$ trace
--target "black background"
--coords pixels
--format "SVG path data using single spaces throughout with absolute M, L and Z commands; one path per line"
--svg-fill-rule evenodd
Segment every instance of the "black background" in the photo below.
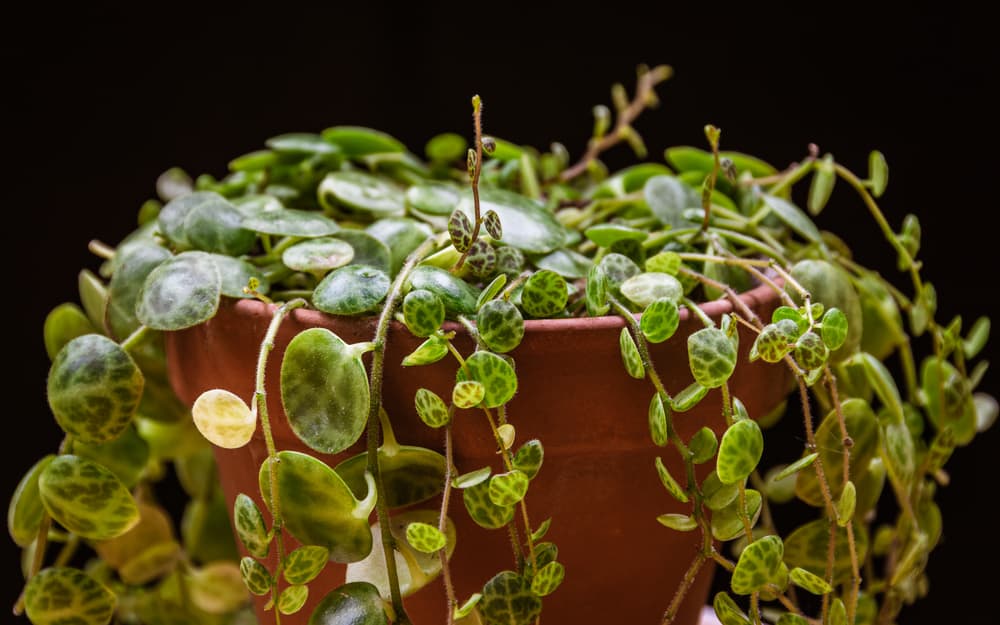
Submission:
M 469 96 L 483 95 L 487 133 L 543 147 L 559 139 L 578 157 L 589 135 L 591 106 L 607 102 L 611 82 L 632 83 L 636 63 L 672 63 L 677 76 L 660 89 L 664 104 L 638 124 L 655 160 L 667 145 L 703 145 L 702 126 L 710 122 L 722 128 L 723 148 L 746 150 L 782 166 L 803 156 L 810 141 L 864 175 L 870 148 L 882 149 L 891 167 L 889 190 L 881 202 L 895 227 L 907 212 L 918 213 L 923 223 L 926 274 L 938 289 L 942 320 L 963 310 L 967 325 L 978 315 L 995 313 L 996 238 L 992 224 L 998 164 L 995 101 L 985 92 L 1000 79 L 989 20 L 950 2 L 884 13 L 829 4 L 804 11 L 805 3 L 784 7 L 770 4 L 736 10 L 714 5 L 699 14 L 663 3 L 654 11 L 615 1 L 598 10 L 490 3 L 445 9 L 342 6 L 321 10 L 295 3 L 258 8 L 166 5 L 131 14 L 111 9 L 38 7 L 32 15 L 8 16 L 3 27 L 4 179 L 0 193 L 5 237 L 5 439 L 1 492 L 5 500 L 33 460 L 57 447 L 60 438 L 43 398 L 47 366 L 40 332 L 45 313 L 60 302 L 76 299 L 77 269 L 97 266 L 85 249 L 91 237 L 114 243 L 132 229 L 138 205 L 153 194 L 155 176 L 170 165 L 221 176 L 230 157 L 258 148 L 267 137 L 292 130 L 317 131 L 334 124 L 361 124 L 389 131 L 419 152 L 430 135 L 448 130 L 469 134 Z M 948 467 L 956 481 L 939 495 L 945 514 L 944 538 L 930 565 L 932 595 L 903 614 L 902 623 L 986 622 L 984 594 L 992 591 L 997 576 L 983 573 L 998 561 L 991 502 L 996 489 L 998 433 L 991 431 L 957 454 Z M 894 272 L 891 256 L 858 200 L 842 187 L 818 223 L 841 233 L 862 260 Z M 21 584 L 11 542 L 3 544 L 4 605 L 11 605 Z M 625 148 L 608 157 L 612 165 L 628 162 Z M 998 375 L 991 371 L 984 386 L 996 395 Z M 985 355 L 996 361 L 996 340 Z

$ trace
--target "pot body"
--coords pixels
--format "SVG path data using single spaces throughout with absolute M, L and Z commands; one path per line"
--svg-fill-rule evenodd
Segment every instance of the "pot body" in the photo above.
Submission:
M 700 532 L 681 533 L 659 526 L 655 517 L 666 512 L 690 513 L 690 504 L 678 504 L 663 488 L 654 469 L 654 459 L 660 455 L 673 475 L 684 476 L 683 464 L 674 449 L 656 447 L 650 440 L 647 411 L 654 390 L 649 381 L 630 378 L 622 366 L 618 339 L 624 321 L 616 317 L 527 321 L 524 342 L 510 354 L 515 359 L 520 388 L 508 407 L 508 419 L 516 428 L 516 446 L 535 437 L 543 441 L 545 463 L 529 489 L 526 502 L 534 527 L 550 517 L 553 523 L 545 539 L 556 543 L 567 576 L 557 591 L 544 599 L 543 622 L 558 625 L 566 623 L 657 624 L 699 547 Z M 204 391 L 219 387 L 251 400 L 258 348 L 270 321 L 272 309 L 258 302 L 225 300 L 213 320 L 166 337 L 171 380 L 180 398 L 189 405 Z M 388 335 L 383 400 L 400 443 L 443 449 L 443 433 L 425 426 L 415 413 L 414 394 L 421 386 L 449 398 L 458 365 L 450 358 L 429 366 L 402 369 L 399 362 L 421 342 L 395 322 Z M 316 326 L 328 327 L 348 343 L 372 340 L 376 319 L 336 318 L 313 311 L 297 310 L 281 326 L 267 369 L 267 400 L 277 447 L 310 453 L 333 465 L 363 450 L 364 439 L 341 455 L 325 456 L 307 449 L 289 429 L 280 401 L 279 372 L 284 348 L 299 331 Z M 459 601 L 478 591 L 498 571 L 515 568 L 507 531 L 482 529 L 469 518 L 456 491 L 450 507 L 458 542 L 450 566 Z M 745 362 L 753 336 L 741 327 L 740 365 L 729 384 L 733 395 L 743 401 L 751 415 L 766 414 L 785 398 L 790 378 L 784 366 Z M 221 480 L 230 508 L 238 492 L 250 495 L 264 511 L 257 483 L 258 470 L 267 453 L 259 427 L 250 444 L 238 450 L 215 449 Z M 494 441 L 483 414 L 472 410 L 457 411 L 453 427 L 456 468 L 462 473 L 488 465 L 500 469 Z M 652 345 L 652 357 L 669 392 L 676 393 L 691 383 L 685 338 L 703 325 L 684 310 L 678 332 L 664 344 Z M 675 428 L 685 440 L 706 424 L 720 434 L 724 428 L 719 391 L 713 391 L 692 411 L 674 415 Z M 404 601 L 415 625 L 438 625 L 445 622 L 445 598 L 440 579 Z M 345 567 L 331 562 L 315 582 L 304 610 L 281 621 L 302 624 L 325 593 L 343 583 Z M 694 625 L 707 596 L 712 570 L 706 565 L 695 580 L 675 623 Z M 763 286 L 742 296 L 760 318 L 767 320 L 778 301 L 772 291 Z M 719 300 L 703 307 L 715 319 L 731 311 L 731 303 Z M 455 341 L 464 355 L 472 352 L 472 342 L 461 332 Z M 264 600 L 256 599 L 259 621 L 265 624 L 275 617 L 262 611 Z M 702 479 L 712 467 L 706 464 L 698 466 Z M 274 571 L 273 550 L 268 567 Z

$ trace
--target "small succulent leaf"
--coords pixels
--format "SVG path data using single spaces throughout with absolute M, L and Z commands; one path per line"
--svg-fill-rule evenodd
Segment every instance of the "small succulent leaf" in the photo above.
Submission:
M 751 362 L 759 357 L 766 362 L 773 363 L 781 361 L 790 350 L 794 339 L 790 340 L 786 333 L 775 323 L 766 325 L 757 336 L 751 349 Z
M 496 251 L 492 244 L 485 239 L 480 238 L 474 241 L 469 248 L 466 258 L 465 265 L 473 276 L 480 279 L 484 279 L 492 275 L 495 271 L 497 263 L 497 256 Z
M 508 301 L 501 299 L 497 300 L 491 300 L 482 305 L 477 314 L 477 326 L 480 337 L 490 350 L 499 353 L 505 353 L 511 351 L 519 345 L 524 335 L 524 321 L 520 311 L 516 306 Z
M 50 461 L 40 474 L 38 484 L 41 500 L 49 514 L 66 529 L 88 539 L 95 540 L 107 540 L 125 533 L 139 522 L 139 510 L 131 494 L 112 472 L 101 465 L 78 456 L 62 455 Z
M 316 287 L 313 294 L 313 303 L 318 310 L 336 315 L 358 315 L 376 310 L 388 293 L 390 282 L 388 275 L 380 269 L 365 265 L 347 265 L 330 272 Z
M 976 431 L 980 433 L 984 432 L 992 426 L 1000 415 L 1000 405 L 994 397 L 986 393 L 977 392 L 973 395 L 976 417 Z
M 640 321 L 640 327 L 647 340 L 653 343 L 660 343 L 670 338 L 676 331 L 679 325 L 680 316 L 678 307 L 676 303 L 666 298 L 659 298 L 650 303 L 643 312 Z
M 42 458 L 29 469 L 19 482 L 9 503 L 7 520 L 9 533 L 19 547 L 25 548 L 32 544 L 38 534 L 38 530 L 41 524 L 45 509 L 40 496 L 38 483 L 40 475 L 56 456 L 51 454 Z
M 509 472 L 494 475 L 489 479 L 487 493 L 493 504 L 501 508 L 512 506 L 523 499 L 528 489 L 529 479 L 525 472 L 515 469 Z
M 482 593 L 473 593 L 462 605 L 454 607 L 454 618 L 459 619 L 463 618 L 471 614 L 473 610 L 482 598 Z
M 436 335 L 430 337 L 426 340 L 412 352 L 405 357 L 401 362 L 402 366 L 419 366 L 431 364 L 440 360 L 446 356 L 448 352 L 448 340 Z
M 508 423 L 504 423 L 497 427 L 497 435 L 500 440 L 502 450 L 509 450 L 513 445 L 516 435 L 516 430 L 512 424 Z
M 824 343 L 829 350 L 834 351 L 838 349 L 843 345 L 847 338 L 848 332 L 848 322 L 847 317 L 843 312 L 836 308 L 830 308 L 824 314 L 821 321 L 822 325 L 821 334 Z
M 592 226 L 585 230 L 584 235 L 591 241 L 600 247 L 609 247 L 618 241 L 627 240 L 643 241 L 649 236 L 646 231 L 619 224 L 611 223 L 605 223 Z
M 772 467 L 768 470 L 764 477 L 763 490 L 768 500 L 774 503 L 786 503 L 795 498 L 796 473 L 784 473 L 788 465 L 783 465 L 779 464 Z
M 339 232 L 340 228 L 334 220 L 317 211 L 279 208 L 267 210 L 259 210 L 250 215 L 244 216 L 243 227 L 262 234 L 311 238 L 321 237 L 331 235 Z
M 789 573 L 789 577 L 792 583 L 816 595 L 822 595 L 832 591 L 832 587 L 821 577 L 812 573 L 809 571 L 800 567 L 795 567 Z
M 846 527 L 853 519 L 856 503 L 856 496 L 857 498 L 856 488 L 853 481 L 848 481 L 842 491 L 837 504 L 837 522 L 840 527 Z
M 525 256 L 519 249 L 504 245 L 497 249 L 496 272 L 506 275 L 509 280 L 519 275 L 525 264 Z M 551 269 L 551 267 L 542 267 L 536 260 L 536 266 L 541 269 Z
M 531 537 L 533 542 L 538 543 L 546 534 L 551 525 L 552 519 L 548 518 L 540 524 L 536 530 L 532 532 Z
M 61 428 L 76 439 L 90 443 L 103 443 L 118 437 L 128 428 L 139 405 L 144 385 L 143 375 L 131 356 L 118 344 L 101 335 L 89 334 L 74 339 L 64 346 L 53 362 L 49 372 L 47 384 L 48 402 Z
M 217 446 L 228 449 L 235 449 L 243 446 L 249 442 L 256 428 L 256 415 L 239 396 L 222 389 L 212 389 L 201 394 L 196 400 L 192 408 L 193 421 L 199 431 L 208 441 Z
M 823 159 L 817 162 L 812 176 L 807 203 L 807 208 L 812 215 L 818 215 L 826 205 L 835 185 L 836 175 L 833 156 L 828 153 Z
M 757 423 L 751 420 L 742 420 L 733 423 L 726 431 L 723 436 L 719 448 L 717 470 L 719 478 L 724 484 L 733 484 L 745 480 L 756 467 L 763 453 L 763 436 Z
M 78 288 L 81 305 L 92 325 L 99 330 L 105 327 L 106 312 L 108 300 L 108 293 L 107 288 L 101 280 L 89 270 L 85 269 L 78 274 Z
M 496 529 L 504 526 L 513 519 L 515 510 L 513 506 L 502 506 L 495 504 L 489 494 L 491 481 L 484 481 L 463 490 L 463 502 L 471 518 L 479 525 L 488 529 Z
M 668 407 L 663 397 L 660 393 L 655 393 L 651 399 L 648 411 L 648 417 L 650 433 L 652 439 L 655 445 L 662 447 L 667 444 L 669 436 Z
M 701 484 L 701 488 L 705 502 L 709 509 L 715 512 L 722 510 L 735 500 L 739 492 L 738 484 L 723 484 L 719 479 L 716 471 L 712 470 L 706 477 Z
M 638 274 L 627 279 L 619 287 L 623 296 L 641 309 L 649 306 L 658 300 L 666 300 L 675 304 L 684 295 L 684 290 L 680 282 L 674 277 L 665 273 L 653 272 Z
M 799 208 L 787 200 L 776 196 L 764 194 L 761 198 L 774 214 L 792 230 L 809 241 L 815 243 L 821 243 L 820 232 L 811 219 Z
M 221 277 L 218 267 L 210 254 L 202 252 L 184 252 L 160 264 L 149 273 L 139 293 L 136 308 L 136 316 L 140 323 L 152 329 L 170 331 L 179 330 L 202 323 L 216 314 L 221 293 Z
M 445 309 L 443 304 L 437 296 L 428 290 L 418 289 L 408 293 L 404 299 L 402 308 L 405 323 L 412 334 L 419 337 L 428 337 L 435 333 L 441 326 L 445 318 Z
M 350 213 L 355 211 L 365 213 L 374 218 L 400 215 L 404 212 L 405 204 L 403 192 L 396 186 L 383 178 L 357 170 L 344 170 L 327 174 L 320 184 L 317 193 L 322 205 L 335 211 L 339 207 Z
M 773 535 L 769 535 L 754 541 L 745 547 L 741 553 L 735 569 L 732 574 L 731 585 L 733 591 L 737 594 L 745 595 L 764 589 L 768 584 L 776 583 L 784 551 L 784 547 L 780 537 Z
M 352 246 L 346 241 L 331 237 L 321 237 L 300 242 L 286 249 L 282 254 L 282 261 L 285 266 L 296 271 L 323 273 L 346 265 L 353 260 L 355 252 Z
M 871 459 L 878 453 L 879 435 L 877 418 L 866 401 L 856 398 L 850 398 L 842 401 L 840 410 L 848 434 L 852 442 L 850 453 L 850 473 L 853 479 L 861 479 L 867 470 Z M 823 461 L 824 472 L 833 497 L 839 497 L 843 486 L 843 464 L 844 442 L 841 435 L 838 412 L 832 409 L 823 419 L 816 431 L 815 436 L 819 457 Z M 815 470 L 799 470 L 796 480 L 796 495 L 810 505 L 823 506 L 824 501 Z
M 480 314 L 483 307 L 499 295 L 508 281 L 507 275 L 503 273 L 499 273 L 481 292 L 477 298 L 476 309 Z M 482 334 L 481 320 L 476 322 L 479 327 Z
M 720 591 L 715 596 L 713 602 L 713 608 L 716 616 L 722 625 L 750 625 L 750 620 L 731 597 L 724 591 Z
M 331 331 L 324 328 L 311 328 L 301 332 L 290 341 L 285 351 L 281 366 L 280 378 L 281 400 L 290 425 L 295 434 L 312 449 L 324 453 L 338 453 L 358 441 L 367 421 L 369 406 L 369 388 L 367 372 L 359 354 Z
M 880 151 L 874 150 L 869 154 L 869 179 L 871 183 L 872 195 L 876 198 L 880 197 L 884 192 L 887 186 L 889 171 L 886 159 Z
M 860 352 L 852 358 L 852 362 L 861 364 L 868 380 L 878 397 L 890 412 L 895 422 L 899 423 L 903 422 L 904 418 L 902 403 L 898 389 L 891 374 L 882 362 L 870 354 Z
M 447 537 L 436 527 L 427 523 L 417 522 L 413 522 L 406 526 L 406 539 L 410 546 L 423 553 L 434 553 L 439 551 L 445 547 L 447 543 Z
M 776 623 L 776 625 L 809 625 L 809 621 L 803 617 L 797 614 L 789 612 L 783 613 Z M 857 625 L 861 625 L 865 622 L 859 620 Z
M 694 190 L 672 175 L 658 175 L 649 179 L 643 187 L 643 196 L 651 212 L 660 222 L 673 228 L 682 228 L 690 226 L 690 222 L 683 217 L 684 210 L 699 205 L 699 201 Z
M 930 357 L 924 360 L 921 369 L 921 386 L 928 419 L 939 432 L 948 427 L 953 434 L 957 445 L 964 445 L 969 443 L 975 435 L 977 422 L 975 401 L 967 381 L 952 364 L 945 360 L 935 357 Z
M 302 585 L 290 585 L 282 590 L 278 598 L 276 606 L 278 611 L 283 614 L 288 615 L 294 614 L 301 610 L 307 600 L 309 592 L 308 586 Z
M 159 245 L 151 242 L 136 243 L 124 245 L 116 252 L 114 259 L 115 270 L 108 286 L 107 322 L 114 336 L 121 338 L 128 336 L 141 325 L 136 316 L 136 306 L 140 292 L 146 279 L 153 269 L 172 257 L 171 252 Z
M 710 389 L 719 387 L 727 381 L 735 368 L 737 353 L 729 339 L 723 331 L 716 328 L 705 328 L 692 334 L 688 338 L 688 352 L 690 368 L 696 382 L 702 386 Z
M 744 535 L 745 528 L 742 516 L 739 512 L 738 490 L 736 496 L 725 506 L 719 509 L 712 515 L 711 526 L 713 537 L 721 541 L 733 540 Z M 751 525 L 755 524 L 760 512 L 762 501 L 761 493 L 753 489 L 745 489 L 746 512 L 751 521 Z M 727 492 L 721 491 L 720 494 Z
M 848 625 L 846 608 L 844 602 L 839 598 L 834 598 L 831 604 L 825 625 Z
M 444 426 L 450 421 L 450 416 L 446 404 L 438 395 L 426 388 L 419 388 L 415 395 L 415 407 L 418 415 L 423 422 L 430 427 L 437 428 Z
M 916 469 L 916 451 L 911 434 L 905 424 L 890 423 L 882 427 L 881 435 L 879 439 L 879 452 L 890 475 L 898 482 L 904 484 L 909 484 Z
M 233 524 L 237 535 L 249 553 L 255 557 L 260 558 L 266 557 L 269 551 L 270 541 L 270 535 L 267 530 L 263 516 L 256 504 L 247 494 L 239 493 L 234 501 L 233 518 Z
M 588 257 L 570 249 L 562 248 L 540 257 L 534 258 L 533 262 L 537 268 L 550 270 L 568 279 L 586 278 L 589 272 L 594 265 L 593 261 Z
M 804 456 L 798 460 L 788 465 L 779 471 L 773 478 L 775 481 L 779 481 L 796 473 L 812 465 L 818 456 L 817 451 Z
M 555 272 L 547 270 L 542 270 L 533 274 L 525 281 L 521 296 L 521 305 L 528 314 L 536 318 L 542 318 L 551 317 L 565 308 L 568 297 L 567 286 L 564 278 Z
M 502 240 L 503 232 L 501 221 L 499 216 L 494 210 L 489 210 L 484 214 L 483 223 L 488 234 L 495 240 Z
M 492 473 L 491 467 L 487 466 L 481 468 L 455 477 L 452 481 L 452 487 L 459 489 L 465 489 L 470 488 L 486 481 Z
M 449 313 L 456 314 L 471 315 L 475 313 L 479 292 L 473 286 L 444 269 L 428 265 L 418 265 L 411 274 L 408 283 L 409 289 L 425 289 L 431 291 L 441 299 Z
M 796 324 L 798 331 L 792 339 L 796 338 L 802 333 L 808 330 L 809 326 L 809 322 L 805 315 L 795 308 L 783 305 L 776 308 L 772 314 L 772 323 L 777 324 L 783 320 L 789 320 Z
M 314 545 L 300 546 L 285 557 L 283 574 L 287 582 L 294 585 L 307 584 L 318 576 L 329 560 L 329 550 L 325 547 Z
M 658 516 L 657 521 L 664 526 L 676 531 L 685 532 L 692 531 L 698 527 L 698 523 L 696 519 L 688 515 L 672 513 L 667 513 Z
M 608 279 L 606 273 L 599 265 L 595 265 L 590 268 L 585 289 L 585 296 L 587 311 L 590 316 L 601 316 L 606 314 L 610 307 L 607 300 Z
M 111 620 L 117 605 L 116 595 L 85 572 L 74 568 L 64 567 L 45 568 L 29 580 L 24 590 L 25 608 L 28 618 L 34 625 L 60 625 L 66 623 L 72 623 L 76 625 L 107 625 Z
M 309 617 L 308 625 L 389 625 L 390 622 L 385 612 L 384 604 L 377 588 L 369 582 L 358 581 L 345 584 L 329 592 L 319 603 Z
M 989 317 L 983 316 L 977 319 L 970 329 L 962 345 L 965 358 L 968 360 L 976 357 L 985 346 L 989 338 L 991 322 Z
M 482 402 L 485 395 L 485 387 L 478 381 L 463 380 L 456 383 L 452 392 L 452 402 L 456 407 L 466 409 L 476 407 Z
M 64 303 L 54 308 L 46 317 L 43 331 L 45 348 L 50 360 L 54 359 L 58 353 L 64 346 L 77 337 L 97 332 L 95 327 L 80 307 L 72 303 Z
M 503 241 L 506 245 L 530 254 L 544 254 L 564 245 L 567 231 L 556 219 L 553 213 L 537 201 L 515 192 L 496 188 L 484 187 L 479 190 L 481 215 L 493 210 L 503 225 Z M 473 194 L 465 193 L 459 202 L 458 208 L 471 218 L 474 214 Z
M 449 216 L 459 201 L 461 196 L 458 188 L 451 184 L 439 182 L 424 182 L 410 186 L 406 193 L 406 201 L 411 208 L 428 215 L 443 217 Z
M 364 558 L 371 550 L 372 538 L 368 523 L 368 515 L 374 506 L 374 494 L 359 502 L 341 477 L 323 462 L 307 454 L 291 451 L 280 451 L 277 455 L 277 484 L 281 499 L 281 510 L 286 529 L 302 544 L 323 546 L 329 550 L 331 560 L 338 562 L 353 562 Z M 260 489 L 265 502 L 271 502 L 270 481 L 270 462 L 266 461 L 262 464 L 259 476 Z
M 687 503 L 689 499 L 683 488 L 678 484 L 664 464 L 661 457 L 657 456 L 655 460 L 655 467 L 658 475 L 665 489 L 676 499 L 682 503 Z
M 448 230 L 450 239 L 455 249 L 460 253 L 464 253 L 468 251 L 472 244 L 473 224 L 467 215 L 460 210 L 456 209 L 451 214 L 448 221 Z
M 597 266 L 605 276 L 607 280 L 606 288 L 613 293 L 619 293 L 620 286 L 628 279 L 641 273 L 640 267 L 630 258 L 622 254 L 613 252 L 604 256 L 599 262 Z
M 243 579 L 243 583 L 252 594 L 259 596 L 265 595 L 271 591 L 271 588 L 274 584 L 274 579 L 271 574 L 264 565 L 249 556 L 247 556 L 240 561 L 240 575 Z
M 542 602 L 540 597 L 532 591 L 532 586 L 525 578 L 512 571 L 504 571 L 491 578 L 484 586 L 478 608 L 489 625 L 529 625 L 535 621 L 542 609 Z
M 537 474 L 541 467 L 543 462 L 544 454 L 542 443 L 537 439 L 533 439 L 522 444 L 515 454 L 512 463 L 514 468 L 525 474 L 529 479 L 533 479 Z
M 692 408 L 700 402 L 707 394 L 710 389 L 696 382 L 694 382 L 672 397 L 671 409 L 676 412 L 684 412 Z
M 645 377 L 645 368 L 637 346 L 627 327 L 623 327 L 620 333 L 620 350 L 624 366 L 628 374 L 634 378 L 641 379 Z
M 657 254 L 648 258 L 645 263 L 645 271 L 663 273 L 676 276 L 680 269 L 682 262 L 681 258 L 677 252 L 669 251 L 665 251 Z
M 562 582 L 565 576 L 565 568 L 560 562 L 553 561 L 540 568 L 531 579 L 531 591 L 536 595 L 540 597 L 546 596 L 554 592 Z
M 791 567 L 800 567 L 820 576 L 825 574 L 827 559 L 827 551 L 830 534 L 830 522 L 825 519 L 818 519 L 798 527 L 785 538 L 785 562 Z M 851 578 L 851 562 L 846 529 L 837 527 L 834 561 L 834 584 L 844 583 Z M 868 534 L 861 525 L 855 524 L 854 529 L 856 550 L 859 560 L 863 562 L 868 549 Z
M 517 388 L 517 379 L 513 366 L 506 358 L 487 351 L 478 351 L 467 359 L 465 367 L 459 369 L 457 377 L 459 381 L 466 379 L 466 370 L 471 380 L 479 382 L 486 389 L 482 402 L 489 408 L 496 408 L 508 402 L 515 395 Z
M 688 444 L 692 462 L 696 464 L 701 464 L 708 461 L 714 457 L 718 449 L 719 443 L 714 431 L 707 427 L 702 427 L 694 434 Z

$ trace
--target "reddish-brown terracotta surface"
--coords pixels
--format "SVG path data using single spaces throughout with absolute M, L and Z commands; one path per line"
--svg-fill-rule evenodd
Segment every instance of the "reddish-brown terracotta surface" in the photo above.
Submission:
M 520 387 L 507 412 L 517 430 L 517 444 L 536 437 L 544 443 L 545 460 L 527 495 L 532 525 L 553 518 L 547 539 L 556 543 L 567 574 L 562 587 L 544 600 L 543 621 L 552 625 L 624 623 L 640 625 L 657 624 L 698 547 L 698 532 L 679 533 L 660 526 L 655 518 L 662 513 L 690 511 L 665 492 L 654 469 L 654 457 L 661 455 L 673 475 L 683 475 L 683 466 L 674 450 L 655 447 L 648 436 L 647 409 L 653 390 L 648 380 L 634 380 L 624 372 L 619 351 L 620 317 L 528 321 L 523 342 L 514 352 Z M 173 385 L 183 401 L 190 403 L 206 389 L 223 388 L 251 400 L 257 352 L 270 318 L 270 309 L 259 302 L 225 300 L 216 317 L 204 324 L 168 336 L 167 350 Z M 449 358 L 431 366 L 403 369 L 399 361 L 420 343 L 399 324 L 394 324 L 388 336 L 384 400 L 399 442 L 442 449 L 442 434 L 421 424 L 412 402 L 417 388 L 425 387 L 449 398 L 457 364 Z M 468 518 L 459 494 L 452 499 L 451 515 L 457 527 L 458 545 L 450 568 L 460 601 L 477 591 L 495 573 L 514 566 L 507 533 L 479 528 Z M 289 430 L 281 407 L 278 372 L 284 348 L 296 333 L 316 325 L 329 328 L 349 343 L 372 339 L 376 320 L 338 318 L 299 309 L 282 325 L 268 368 L 268 403 L 278 447 L 312 453 Z M 779 404 L 790 387 L 784 366 L 745 363 L 752 336 L 741 327 L 740 366 L 729 384 L 733 395 L 743 401 L 752 415 L 761 415 Z M 249 445 L 239 450 L 215 450 L 229 507 L 238 493 L 245 492 L 261 503 L 257 485 L 258 467 L 266 455 L 260 428 Z M 467 410 L 455 415 L 455 463 L 461 472 L 499 463 L 488 425 L 478 412 Z M 678 392 L 690 383 L 685 337 L 702 326 L 685 311 L 677 334 L 664 344 L 652 346 L 653 358 L 669 392 Z M 721 433 L 723 422 L 719 392 L 715 390 L 692 411 L 674 416 L 675 428 L 687 439 L 705 424 Z M 444 624 L 445 597 L 440 580 L 405 601 L 415 625 Z M 283 623 L 302 622 L 326 592 L 343 582 L 344 566 L 331 564 L 312 585 L 309 600 L 298 621 L 284 617 Z M 693 625 L 706 598 L 712 572 L 707 566 L 698 577 L 676 624 Z M 768 319 L 778 300 L 766 286 L 742 295 L 760 317 Z M 728 302 L 718 300 L 703 307 L 715 319 L 731 310 Z M 362 450 L 362 442 L 341 455 L 322 458 L 332 465 Z M 274 617 L 262 612 L 263 601 L 257 601 L 258 614 L 263 624 Z M 464 335 L 457 342 L 464 354 L 473 348 Z

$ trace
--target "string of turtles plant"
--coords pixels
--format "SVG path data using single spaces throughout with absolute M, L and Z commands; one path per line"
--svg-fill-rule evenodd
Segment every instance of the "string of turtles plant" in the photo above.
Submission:
M 94 241 L 90 248 L 105 261 L 99 273 L 80 273 L 80 303 L 60 305 L 45 321 L 45 346 L 53 362 L 48 381 L 49 405 L 66 436 L 57 453 L 41 459 L 22 479 L 8 508 L 9 533 L 24 550 L 25 591 L 16 608 L 38 625 L 61 622 L 227 623 L 247 616 L 245 590 L 267 597 L 276 623 L 301 609 L 328 560 L 347 564 L 347 582 L 321 599 L 309 622 L 326 623 L 353 613 L 365 625 L 409 622 L 402 599 L 442 575 L 450 623 L 477 616 L 489 624 L 519 625 L 540 621 L 543 598 L 557 589 L 566 573 L 545 533 L 556 518 L 532 525 L 526 494 L 544 459 L 541 440 L 517 441 L 516 417 L 506 410 L 519 385 L 512 356 L 530 319 L 618 314 L 626 321 L 619 341 L 625 371 L 653 386 L 648 416 L 652 444 L 680 454 L 685 474 L 677 478 L 658 457 L 654 467 L 669 495 L 691 509 L 658 517 L 670 531 L 700 532 L 700 547 L 662 617 L 670 624 L 700 568 L 712 561 L 731 574 L 731 592 L 718 593 L 713 604 L 723 625 L 891 623 L 902 607 L 928 591 L 924 567 L 942 529 L 934 491 L 948 483 L 947 458 L 997 419 L 997 402 L 977 389 L 987 365 L 970 365 L 987 340 L 990 321 L 981 317 L 963 334 L 962 318 L 937 322 L 935 289 L 921 275 L 919 221 L 909 214 L 895 233 L 876 202 L 888 183 L 885 159 L 873 151 L 866 180 L 816 149 L 784 172 L 743 153 L 719 151 L 721 131 L 705 127 L 709 149 L 670 148 L 664 164 L 646 162 L 609 175 L 598 157 L 624 141 L 643 159 L 647 151 L 632 122 L 656 101 L 655 87 L 670 76 L 669 67 L 641 68 L 632 100 L 620 84 L 612 88 L 614 110 L 595 106 L 593 138 L 577 164 L 559 143 L 543 153 L 482 134 L 481 102 L 473 98 L 474 144 L 450 132 L 432 138 L 421 161 L 388 134 L 352 126 L 274 137 L 264 150 L 236 158 L 222 181 L 168 170 L 156 183 L 161 200 L 142 205 L 139 229 L 115 248 Z M 200 396 L 188 414 L 167 383 L 162 334 L 212 319 L 223 296 L 277 303 L 259 352 L 252 397 L 216 388 Z M 412 368 L 453 358 L 456 379 L 449 399 L 422 388 L 412 400 L 425 425 L 442 431 L 444 452 L 398 443 L 381 399 L 386 340 L 394 319 L 425 341 L 401 363 Z M 764 431 L 782 415 L 751 415 L 727 384 L 738 365 L 740 336 L 752 339 L 748 357 L 788 369 L 800 394 L 805 445 L 800 458 L 764 458 Z M 283 319 L 306 305 L 333 315 L 380 315 L 372 341 L 350 345 L 325 328 L 306 329 L 289 342 L 280 367 L 280 400 L 295 434 L 318 455 L 342 453 L 365 436 L 365 451 L 332 467 L 311 455 L 276 448 L 268 411 L 264 372 Z M 896 253 L 914 296 L 852 259 L 849 248 L 793 203 L 793 189 L 808 177 L 807 212 L 819 214 L 839 180 L 854 189 Z M 471 597 L 456 597 L 448 562 L 456 544 L 450 499 L 458 492 L 476 524 L 508 533 L 515 566 L 499 572 Z M 259 424 L 267 446 L 257 493 L 240 493 L 231 514 L 248 558 L 236 555 L 208 441 L 229 449 L 247 444 Z M 479 412 L 498 447 L 498 465 L 457 469 L 452 420 Z M 692 384 L 672 389 L 657 372 L 649 346 L 672 339 L 686 313 L 705 325 L 686 338 Z M 726 427 L 720 438 L 707 426 L 683 441 L 672 421 L 718 388 Z M 153 489 L 171 465 L 190 497 L 179 540 Z M 770 319 L 758 319 L 737 295 L 756 283 L 771 286 L 784 301 Z M 817 519 L 784 533 L 776 517 L 780 506 L 795 498 L 817 509 Z M 715 322 L 695 302 L 720 298 L 731 299 L 734 312 Z M 460 330 L 474 339 L 475 351 L 463 354 L 454 340 Z M 883 490 L 895 501 L 895 518 L 884 517 Z M 917 361 L 916 342 L 930 343 L 929 356 Z M 884 363 L 892 357 L 902 374 L 899 383 Z M 440 496 L 437 509 L 414 508 Z M 699 464 L 716 466 L 700 481 Z M 289 551 L 285 533 L 302 545 Z

